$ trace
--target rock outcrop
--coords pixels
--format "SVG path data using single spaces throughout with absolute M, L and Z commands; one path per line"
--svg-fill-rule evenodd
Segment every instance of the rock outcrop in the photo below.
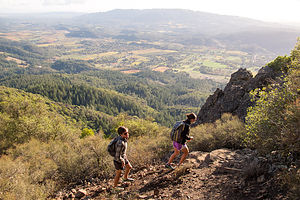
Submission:
M 229 82 L 223 90 L 218 88 L 213 95 L 209 96 L 205 104 L 201 108 L 198 114 L 198 118 L 195 124 L 196 125 L 204 123 L 210 123 L 215 121 L 220 118 L 223 113 L 232 113 L 233 115 L 237 115 L 240 119 L 244 121 L 247 113 L 247 108 L 253 105 L 249 92 L 257 88 L 262 88 L 268 85 L 280 82 L 281 73 L 275 71 L 267 66 L 260 69 L 257 75 L 253 77 L 252 73 L 246 69 L 241 68 L 236 72 L 232 74 Z

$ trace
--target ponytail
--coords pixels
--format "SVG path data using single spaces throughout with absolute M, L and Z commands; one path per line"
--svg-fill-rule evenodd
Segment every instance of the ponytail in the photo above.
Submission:
M 188 119 L 189 120 L 193 119 L 197 119 L 197 117 L 195 113 L 188 113 L 190 114 L 186 114 L 186 115 Z

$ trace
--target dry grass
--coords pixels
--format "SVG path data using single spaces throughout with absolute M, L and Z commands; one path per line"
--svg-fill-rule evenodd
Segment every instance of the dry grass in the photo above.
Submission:
M 158 68 L 154 68 L 153 71 L 156 71 L 163 72 L 169 69 L 169 67 L 156 67 Z
M 243 143 L 245 132 L 244 122 L 243 124 L 237 117 L 230 114 L 223 114 L 220 120 L 218 120 L 214 123 L 200 125 L 195 128 L 191 129 L 191 134 L 194 138 L 189 145 L 192 150 L 210 151 L 221 148 L 231 148 L 235 149 L 243 147 Z
M 121 71 L 122 73 L 127 74 L 131 74 L 140 72 L 140 70 L 124 70 L 126 71 Z
M 152 49 L 147 49 L 132 51 L 131 53 L 139 55 L 151 54 L 155 54 L 157 53 L 161 54 L 168 53 L 174 53 L 177 51 L 169 50 L 165 50 L 150 48 Z

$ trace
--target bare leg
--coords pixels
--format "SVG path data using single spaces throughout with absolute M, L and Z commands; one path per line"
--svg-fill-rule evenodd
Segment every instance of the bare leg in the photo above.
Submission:
M 132 169 L 132 164 L 131 166 L 130 162 L 128 162 L 125 167 L 125 171 L 124 176 L 125 179 L 128 179 L 128 175 L 131 169 Z
M 182 149 L 183 155 L 181 157 L 179 164 L 179 166 L 183 163 L 189 153 L 189 149 L 188 148 L 184 148 Z
M 176 148 L 174 148 L 174 152 L 171 156 L 168 162 L 168 164 L 171 164 L 175 157 L 180 154 L 180 151 Z
M 114 187 L 117 187 L 121 174 L 122 170 L 116 170 L 116 172 L 114 180 Z

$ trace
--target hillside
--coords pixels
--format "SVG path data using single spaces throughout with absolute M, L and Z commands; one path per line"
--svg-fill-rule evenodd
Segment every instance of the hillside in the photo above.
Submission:
M 91 128 L 96 132 L 97 131 L 108 133 L 112 126 L 112 116 L 81 106 L 77 106 L 55 102 L 39 95 L 26 92 L 12 88 L 0 86 L 0 116 L 2 129 L 0 132 L 1 143 L 0 144 L 0 151 L 1 153 L 10 148 L 18 144 L 22 144 L 27 142 L 33 138 L 39 139 L 43 141 L 48 141 L 53 139 L 56 137 L 64 137 L 64 130 L 67 130 L 71 132 L 70 134 L 80 134 L 81 130 L 87 127 Z
M 75 188 L 69 189 L 57 194 L 55 199 L 60 200 L 67 198 L 100 200 L 101 199 L 193 199 L 202 200 L 206 199 L 215 200 L 221 200 L 225 199 L 229 200 L 246 199 L 250 200 L 267 199 L 285 199 L 285 191 L 281 190 L 276 179 L 272 177 L 275 174 L 271 170 L 271 164 L 261 158 L 257 159 L 256 152 L 249 149 L 239 150 L 218 149 L 209 153 L 196 151 L 191 153 L 185 164 L 181 167 L 172 171 L 164 167 L 164 163 L 158 163 L 139 169 L 134 169 L 131 177 L 135 178 L 135 182 L 124 182 L 120 184 L 126 189 L 116 195 L 111 189 L 112 179 L 107 179 L 103 181 L 95 179 L 87 181 L 84 185 L 79 185 Z
M 288 56 L 277 56 L 277 52 L 285 52 L 290 43 L 298 35 L 298 30 L 263 23 L 246 19 L 182 10 L 117 10 L 109 12 L 86 15 L 69 20 L 78 14 L 63 15 L 68 19 L 59 23 L 47 21 L 48 15 L 11 20 L 4 18 L 4 27 L 0 33 L 0 200 L 18 199 L 120 199 L 300 199 L 300 133 L 299 128 L 300 40 Z M 115 195 L 110 186 L 115 171 L 111 157 L 107 151 L 107 145 L 117 133 L 118 126 L 125 126 L 129 128 L 128 157 L 134 167 L 131 175 L 137 180 L 133 183 L 120 183 L 126 190 Z M 172 152 L 172 142 L 169 137 L 170 129 L 175 121 L 184 119 L 187 112 L 198 112 L 198 122 L 192 126 L 190 133 L 194 138 L 188 145 L 191 154 L 183 166 L 173 171 L 166 170 L 164 164 Z M 214 22 L 220 29 L 213 33 Z
M 105 198 L 118 199 L 148 199 L 152 198 L 163 199 L 167 198 L 186 199 L 239 199 L 243 198 L 252 199 L 286 199 L 299 197 L 299 104 L 299 67 L 300 47 L 298 42 L 290 57 L 279 57 L 267 65 L 272 69 L 282 71 L 286 75 L 282 84 L 277 84 L 275 88 L 257 90 L 256 105 L 247 111 L 246 124 L 231 114 L 224 114 L 215 123 L 205 123 L 190 130 L 195 139 L 188 144 L 191 151 L 189 158 L 183 166 L 171 172 L 163 166 L 170 154 L 172 149 L 169 134 L 170 129 L 162 126 L 149 119 L 142 119 L 123 114 L 113 118 L 108 129 L 113 136 L 117 127 L 122 124 L 128 127 L 131 135 L 128 153 L 134 167 L 131 175 L 137 180 L 133 183 L 121 183 L 125 190 L 117 194 L 112 191 L 111 184 L 114 171 L 111 157 L 107 154 L 106 146 L 110 140 L 101 131 L 94 135 L 92 130 L 86 128 L 87 124 L 96 120 L 92 116 L 102 115 L 94 111 L 53 102 L 39 95 L 1 86 L 0 99 L 1 146 L 0 169 L 0 197 L 4 199 L 66 199 L 70 198 L 85 199 L 101 199 Z M 10 83 L 22 83 L 26 78 L 21 76 Z M 40 76 L 42 81 L 50 80 L 53 75 Z M 238 82 L 234 74 L 230 86 Z M 28 81 L 32 81 L 30 73 Z M 61 78 L 68 76 L 56 75 Z M 72 79 L 66 79 L 70 84 Z M 245 144 L 252 149 L 245 148 Z
M 249 81 L 260 87 L 251 94 L 256 97 L 256 101 L 247 111 L 246 124 L 242 134 L 236 129 L 236 120 L 230 120 L 230 115 L 224 115 L 218 120 L 212 124 L 205 123 L 201 126 L 197 126 L 192 132 L 195 138 L 189 145 L 193 148 L 203 148 L 213 144 L 232 147 L 236 145 L 233 140 L 239 138 L 236 142 L 240 145 L 237 150 L 219 149 L 208 152 L 192 151 L 184 165 L 172 171 L 163 167 L 170 154 L 166 155 L 160 160 L 153 161 L 150 165 L 138 165 L 133 171 L 131 176 L 136 180 L 132 183 L 124 181 L 120 184 L 125 190 L 117 193 L 112 190 L 112 175 L 104 180 L 94 179 L 87 180 L 84 184 L 71 187 L 56 194 L 56 199 L 71 198 L 85 199 L 83 198 L 101 199 L 106 198 L 119 199 L 231 199 L 298 199 L 299 195 L 299 132 L 299 74 L 300 42 L 292 52 L 290 57 L 279 57 L 267 65 L 253 80 L 249 72 L 242 70 L 232 75 L 231 82 L 225 87 L 241 88 L 236 84 Z M 222 103 L 219 99 L 219 107 L 226 106 L 226 100 Z M 245 144 L 254 149 L 243 148 Z M 284 75 L 280 80 L 278 74 Z M 240 101 L 234 96 L 236 102 Z M 241 74 L 245 76 L 236 75 Z

